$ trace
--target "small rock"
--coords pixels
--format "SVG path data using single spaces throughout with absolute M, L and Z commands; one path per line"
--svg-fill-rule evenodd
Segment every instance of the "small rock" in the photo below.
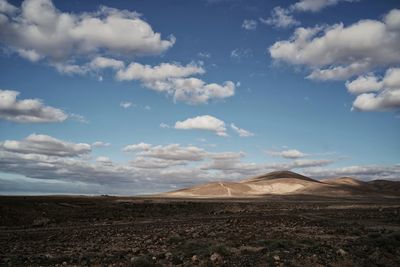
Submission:
M 199 238 L 199 233 L 196 232 L 192 234 L 192 238 Z
M 278 255 L 274 255 L 276 256 L 273 256 L 274 260 L 276 261 L 280 261 L 280 257 Z
M 217 253 L 213 253 L 210 257 L 210 259 L 213 263 L 217 263 L 222 261 L 222 257 L 221 255 Z
M 346 251 L 340 248 L 340 249 L 337 250 L 337 254 L 341 256 L 344 256 L 348 253 Z
M 135 247 L 131 249 L 132 253 L 136 254 L 140 252 L 140 248 L 136 247 Z
M 193 263 L 197 263 L 199 260 L 198 256 L 197 255 L 193 255 L 191 259 Z

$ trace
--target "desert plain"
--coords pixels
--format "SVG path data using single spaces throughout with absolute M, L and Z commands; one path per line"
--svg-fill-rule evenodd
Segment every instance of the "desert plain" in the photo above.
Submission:
M 290 183 L 293 191 L 258 195 L 245 195 L 237 183 L 214 183 L 157 195 L 134 197 L 100 196 L 0 196 L 0 266 L 7 266 L 400 266 L 400 201 L 397 182 L 381 181 L 368 183 L 346 178 L 319 182 L 286 172 L 278 172 L 245 180 L 246 188 L 254 182 L 268 191 L 272 188 L 282 188 L 285 182 Z M 319 189 L 306 183 L 323 183 Z M 301 188 L 296 183 L 304 184 Z M 326 189 L 331 188 L 331 193 Z

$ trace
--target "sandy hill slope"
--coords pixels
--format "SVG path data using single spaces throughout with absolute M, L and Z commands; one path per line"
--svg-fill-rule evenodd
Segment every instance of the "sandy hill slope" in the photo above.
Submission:
M 252 193 L 256 195 L 273 194 L 290 194 L 301 191 L 307 188 L 315 187 L 319 186 L 320 182 L 316 180 L 310 178 L 293 172 L 287 171 L 280 171 L 278 172 L 273 172 L 241 181 L 240 183 L 248 186 L 252 189 Z
M 313 182 L 318 182 L 318 181 L 302 175 L 300 174 L 289 171 L 274 171 L 276 172 L 271 172 L 266 174 L 254 177 L 248 179 L 243 181 L 244 183 L 245 181 L 252 182 L 259 182 L 264 181 L 277 179 L 281 179 L 288 178 L 301 180 Z
M 165 197 L 188 198 L 245 198 L 260 197 L 270 195 L 309 195 L 334 197 L 357 196 L 400 196 L 400 182 L 381 180 L 366 182 L 349 177 L 343 177 L 323 180 L 319 181 L 290 171 L 280 171 L 278 172 L 272 172 L 267 174 L 254 177 L 238 182 L 212 182 L 161 194 L 157 196 Z
M 173 197 L 239 197 L 250 196 L 253 194 L 251 188 L 247 185 L 234 182 L 213 182 L 199 185 L 171 192 L 164 194 L 165 195 Z
M 362 181 L 361 181 L 351 177 L 340 177 L 338 178 L 324 179 L 320 182 L 336 185 L 359 186 L 365 186 L 369 183 Z

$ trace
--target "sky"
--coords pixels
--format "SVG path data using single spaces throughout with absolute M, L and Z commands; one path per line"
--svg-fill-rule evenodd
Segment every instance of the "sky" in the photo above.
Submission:
M 400 6 L 397 0 L 299 0 L 295 1 L 229 0 L 166 1 L 158 0 L 112 1 L 0 0 L 0 194 L 99 194 L 130 195 L 162 192 L 207 182 L 224 180 L 235 181 L 272 171 L 291 170 L 317 179 L 342 176 L 351 176 L 362 180 L 383 179 L 400 180 Z

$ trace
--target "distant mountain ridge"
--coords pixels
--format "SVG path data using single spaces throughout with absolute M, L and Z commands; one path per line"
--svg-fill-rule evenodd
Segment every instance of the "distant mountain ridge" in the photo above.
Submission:
M 320 180 L 316 180 L 306 176 L 290 171 L 277 171 L 249 178 L 238 182 L 229 182 L 225 181 L 217 182 L 212 182 L 161 194 L 157 196 L 165 197 L 188 198 L 248 198 L 261 197 L 271 195 L 307 195 L 336 197 L 357 196 L 393 196 L 400 197 L 400 182 L 396 181 L 377 180 L 366 182 L 350 177 L 342 177 Z

